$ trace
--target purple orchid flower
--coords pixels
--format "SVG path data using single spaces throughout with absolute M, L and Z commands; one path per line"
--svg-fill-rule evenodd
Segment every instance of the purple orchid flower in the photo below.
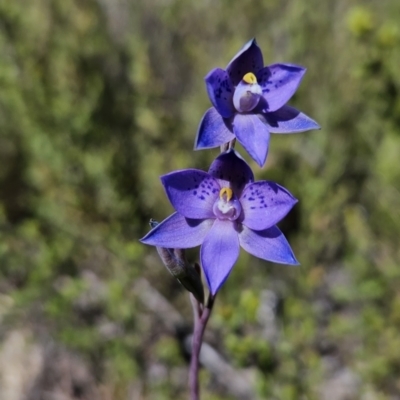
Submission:
M 248 164 L 232 149 L 216 158 L 210 167 L 209 172 L 193 169 L 180 170 L 162 176 L 161 180 L 171 203 L 177 211 L 148 233 L 141 241 L 146 244 L 167 248 L 189 248 L 201 245 L 200 256 L 202 265 L 210 290 L 213 295 L 217 292 L 228 276 L 239 255 L 240 247 L 256 257 L 272 262 L 299 265 L 283 233 L 274 225 L 286 215 L 297 201 L 287 190 L 273 182 L 265 181 L 254 182 L 254 176 Z
M 213 69 L 205 78 L 207 91 L 213 107 L 208 110 L 203 117 L 199 127 L 195 144 L 195 150 L 217 147 L 236 138 L 251 156 L 260 166 L 264 165 L 268 152 L 270 133 L 296 133 L 314 129 L 320 129 L 319 125 L 305 114 L 287 105 L 287 101 L 293 96 L 306 70 L 302 67 L 290 64 L 275 64 L 264 67 L 262 53 L 254 38 L 246 44 L 235 56 L 224 70 L 220 68 Z

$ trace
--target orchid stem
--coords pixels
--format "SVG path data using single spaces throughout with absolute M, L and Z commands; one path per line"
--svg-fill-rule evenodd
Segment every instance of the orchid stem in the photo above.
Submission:
M 199 381 L 199 358 L 205 329 L 212 311 L 212 309 L 214 302 L 214 297 L 210 294 L 206 305 L 202 308 L 195 298 L 191 295 L 194 314 L 194 327 L 192 339 L 192 344 L 191 361 L 189 373 L 189 378 L 190 400 L 200 400 Z

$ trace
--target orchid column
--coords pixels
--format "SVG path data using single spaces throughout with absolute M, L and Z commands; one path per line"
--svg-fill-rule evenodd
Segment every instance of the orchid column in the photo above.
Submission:
M 146 244 L 156 246 L 165 265 L 191 294 L 194 313 L 194 328 L 192 348 L 192 359 L 189 377 L 191 400 L 199 399 L 198 376 L 198 359 L 204 331 L 217 293 L 227 278 L 239 256 L 240 247 L 252 255 L 271 262 L 294 265 L 298 263 L 285 237 L 275 225 L 287 214 L 297 201 L 286 189 L 275 183 L 267 181 L 254 181 L 254 175 L 246 161 L 234 150 L 236 138 L 258 165 L 263 166 L 267 157 L 271 133 L 294 133 L 319 128 L 318 124 L 306 115 L 286 104 L 296 90 L 305 72 L 304 68 L 289 64 L 275 64 L 264 68 L 262 54 L 254 38 L 241 49 L 224 70 L 219 68 L 212 70 L 205 78 L 207 91 L 213 107 L 206 112 L 201 121 L 195 142 L 195 149 L 203 149 L 221 146 L 222 152 L 213 162 L 207 172 L 194 169 L 189 169 L 172 172 L 160 177 L 167 195 L 176 212 L 159 224 L 153 223 L 153 228 L 141 241 Z M 200 246 L 200 266 L 190 266 L 185 259 L 183 249 Z M 204 302 L 204 292 L 201 279 L 202 269 L 209 288 L 208 300 Z

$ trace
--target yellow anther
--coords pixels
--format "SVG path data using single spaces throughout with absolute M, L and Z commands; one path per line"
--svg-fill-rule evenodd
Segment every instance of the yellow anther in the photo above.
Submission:
M 243 78 L 243 81 L 249 84 L 255 84 L 257 83 L 257 79 L 255 75 L 253 73 L 249 72 L 250 73 L 246 73 Z
M 230 201 L 232 199 L 233 193 L 232 189 L 224 187 L 220 190 L 220 194 L 219 195 L 222 200 L 224 199 L 224 194 L 226 197 L 226 201 Z

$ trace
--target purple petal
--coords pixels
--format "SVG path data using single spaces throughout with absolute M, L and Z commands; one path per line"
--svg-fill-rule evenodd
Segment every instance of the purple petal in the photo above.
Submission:
M 273 113 L 269 113 L 263 114 L 261 118 L 265 121 L 268 126 L 271 133 L 296 133 L 316 129 L 320 129 L 320 126 L 313 120 L 309 117 L 303 113 L 292 107 L 286 105 L 281 108 Z
M 262 259 L 272 262 L 293 265 L 299 265 L 299 264 L 294 255 L 288 242 L 280 230 L 275 226 L 262 231 L 254 231 L 244 226 L 243 229 L 239 236 L 239 241 L 242 248 L 249 253 Z
M 235 55 L 228 65 L 226 69 L 234 86 L 238 84 L 246 73 L 252 72 L 257 76 L 258 71 L 259 71 L 264 67 L 263 61 L 263 57 L 260 49 L 257 44 L 255 39 L 252 39 Z
M 201 244 L 212 226 L 214 219 L 197 220 L 189 219 L 184 217 L 178 213 L 174 213 L 154 228 L 144 237 L 140 241 L 145 244 L 152 245 L 159 247 L 170 248 L 190 248 L 198 246 Z
M 221 187 L 231 187 L 237 197 L 240 197 L 243 189 L 247 184 L 254 181 L 254 176 L 248 164 L 242 159 L 238 153 L 232 149 L 220 155 L 214 160 L 209 169 L 209 174 L 218 179 Z
M 208 73 L 205 78 L 206 88 L 211 102 L 216 109 L 222 117 L 226 118 L 230 118 L 234 114 L 235 110 L 233 104 L 233 98 L 234 88 L 228 74 L 224 69 L 216 68 Z
M 221 188 L 217 180 L 209 174 L 203 171 L 194 169 L 183 170 L 172 172 L 161 177 L 161 180 L 165 188 L 168 197 L 175 210 L 187 218 L 199 219 L 210 218 L 215 218 L 213 211 L 213 206 L 218 197 Z
M 264 164 L 267 156 L 269 144 L 270 134 L 267 125 L 261 121 L 257 115 L 251 114 L 236 114 L 234 118 L 233 125 L 234 133 L 239 141 L 254 160 L 262 167 Z
M 229 123 L 225 120 L 224 120 L 214 107 L 212 107 L 206 111 L 200 123 L 195 142 L 195 150 L 199 149 L 203 149 L 217 147 L 234 139 L 235 137 L 233 133 L 229 129 L 227 125 Z
M 307 72 L 305 68 L 296 65 L 284 64 L 276 64 L 263 68 L 257 75 L 258 82 L 261 87 L 263 92 L 263 96 L 266 101 L 264 112 L 271 112 L 277 110 L 287 103 L 287 102 L 293 95 L 297 89 L 303 76 Z
M 261 181 L 257 181 L 246 187 L 240 200 L 243 209 L 244 217 L 242 223 L 249 228 L 258 231 L 267 229 L 279 222 L 291 209 L 297 201 L 286 189 L 273 182 Z
M 201 259 L 202 265 L 210 290 L 213 295 L 217 292 L 227 278 L 231 270 L 239 255 L 240 248 L 239 245 L 238 234 L 231 221 L 223 221 L 217 219 L 207 235 L 201 247 Z

